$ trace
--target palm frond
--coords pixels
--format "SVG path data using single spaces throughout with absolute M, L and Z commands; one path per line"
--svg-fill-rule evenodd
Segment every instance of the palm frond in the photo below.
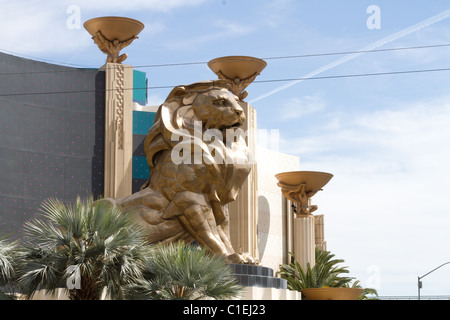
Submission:
M 316 249 L 316 261 L 312 268 L 308 262 L 306 270 L 304 270 L 298 262 L 294 260 L 291 264 L 288 265 L 284 264 L 280 265 L 280 270 L 278 273 L 280 277 L 286 279 L 288 283 L 288 288 L 292 290 L 300 291 L 307 288 L 334 287 L 341 287 L 351 282 L 354 278 L 342 276 L 342 274 L 350 273 L 348 269 L 339 265 L 345 261 L 341 259 L 334 259 L 335 255 L 327 251 L 323 251 L 317 248 Z
M 126 214 L 116 207 L 104 202 L 94 203 L 92 198 L 84 200 L 78 198 L 73 204 L 66 204 L 56 199 L 49 199 L 44 202 L 41 209 L 42 219 L 35 219 L 26 223 L 23 229 L 28 240 L 25 244 L 20 279 L 21 286 L 27 297 L 31 297 L 36 290 L 44 288 L 52 292 L 58 287 L 64 286 L 69 275 L 67 271 L 70 266 L 75 266 L 80 273 L 82 289 L 69 291 L 72 299 L 99 299 L 105 286 L 111 299 L 123 299 L 123 286 L 141 274 L 143 255 L 148 245 L 144 239 L 144 234 L 129 218 Z
M 14 282 L 16 277 L 17 271 L 17 259 L 19 252 L 19 245 L 17 241 L 13 241 L 9 240 L 7 236 L 1 236 L 0 239 L 0 300 L 13 300 L 14 298 L 15 287 Z
M 201 249 L 180 243 L 180 244 L 161 245 L 154 247 L 149 257 L 146 261 L 145 268 L 148 272 L 144 272 L 145 278 L 129 286 L 126 297 L 130 298 L 139 299 L 203 299 L 207 297 L 215 299 L 226 299 L 237 295 L 242 288 L 238 285 L 229 267 L 221 256 L 211 255 L 204 249 Z
M 0 287 L 6 285 L 14 277 L 15 271 L 15 258 L 17 250 L 17 241 L 9 241 L 4 237 L 0 239 Z

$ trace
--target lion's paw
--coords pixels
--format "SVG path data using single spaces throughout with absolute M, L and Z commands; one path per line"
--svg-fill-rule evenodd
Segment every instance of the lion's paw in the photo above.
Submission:
M 226 259 L 227 263 L 241 264 L 258 265 L 259 263 L 259 261 L 251 256 L 250 255 L 249 253 L 233 253 L 233 254 L 228 255 Z

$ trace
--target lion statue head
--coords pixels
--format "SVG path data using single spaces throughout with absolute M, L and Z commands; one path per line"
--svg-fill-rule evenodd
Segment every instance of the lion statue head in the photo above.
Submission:
M 171 150 L 171 159 L 173 162 L 176 155 L 173 151 L 185 151 L 190 148 L 191 152 L 184 152 L 182 156 L 185 163 L 209 166 L 210 170 L 221 171 L 220 165 L 227 164 L 248 171 L 251 158 L 245 139 L 246 133 L 239 128 L 245 121 L 244 111 L 238 102 L 238 97 L 228 90 L 230 85 L 224 80 L 216 80 L 193 83 L 195 84 L 177 86 L 172 90 L 163 104 L 158 109 L 154 124 L 149 130 L 144 143 L 144 148 L 148 164 L 151 172 L 148 183 L 143 186 L 144 189 L 152 179 L 152 170 L 157 164 L 164 151 Z

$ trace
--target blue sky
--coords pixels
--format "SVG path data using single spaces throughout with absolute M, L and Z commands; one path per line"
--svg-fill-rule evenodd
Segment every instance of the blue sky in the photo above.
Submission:
M 390 75 L 306 80 L 281 90 L 290 81 L 255 83 L 248 87 L 248 99 L 257 111 L 259 128 L 280 130 L 280 151 L 299 156 L 302 170 L 328 171 L 335 175 L 324 191 L 313 199 L 325 217 L 326 238 L 330 250 L 345 261 L 353 275 L 364 284 L 376 287 L 381 295 L 417 295 L 417 277 L 450 260 L 450 211 L 450 169 L 450 98 L 449 89 L 450 71 Z M 138 66 L 191 62 L 205 62 L 217 57 L 229 55 L 248 55 L 266 59 L 268 66 L 256 80 L 299 79 L 348 55 L 331 55 L 299 58 L 271 59 L 277 57 L 357 51 L 450 9 L 450 4 L 444 0 L 425 1 L 349 0 L 345 1 L 253 0 L 207 0 L 49 1 L 0 1 L 0 27 L 8 32 L 0 33 L 0 50 L 21 56 L 83 67 L 100 67 L 105 59 L 82 27 L 70 28 L 71 8 L 79 8 L 81 23 L 93 17 L 111 15 L 128 16 L 144 22 L 146 26 L 139 39 L 123 51 L 129 56 L 125 63 Z M 314 76 L 319 77 L 450 68 L 450 46 L 365 53 Z M 147 73 L 150 87 L 179 85 L 216 78 L 205 63 L 185 66 L 137 68 Z M 384 49 L 450 44 L 450 14 L 436 21 L 378 47 Z M 450 294 L 450 267 L 446 266 L 423 279 L 422 295 Z M 380 8 L 380 29 L 368 29 L 366 22 L 371 16 L 366 10 L 372 4 Z M 163 101 L 171 89 L 150 89 L 149 104 L 156 105 Z

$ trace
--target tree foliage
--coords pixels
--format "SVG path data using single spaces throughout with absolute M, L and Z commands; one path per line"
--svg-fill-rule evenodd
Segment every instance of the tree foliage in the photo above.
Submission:
M 31 298 L 37 290 L 44 289 L 50 294 L 54 294 L 58 288 L 66 288 L 72 300 L 93 300 L 100 299 L 104 288 L 111 299 L 123 299 L 123 287 L 136 277 L 141 275 L 143 259 L 148 249 L 141 230 L 131 222 L 127 215 L 115 207 L 102 202 L 94 204 L 92 198 L 83 201 L 79 197 L 75 203 L 66 205 L 62 201 L 55 199 L 49 199 L 42 204 L 42 219 L 35 219 L 24 223 L 24 231 L 26 239 L 22 246 L 18 276 L 18 286 L 26 298 Z M 66 284 L 69 279 L 80 280 L 80 289 L 68 289 Z
M 230 268 L 225 262 L 223 257 L 216 255 L 212 255 L 204 249 L 178 243 L 179 244 L 160 245 L 156 246 L 145 262 L 145 277 L 137 280 L 134 284 L 128 287 L 127 298 L 132 299 L 150 299 L 163 300 L 170 299 L 193 300 L 209 298 L 216 299 L 226 299 L 234 297 L 240 293 L 241 287 L 236 283 L 236 279 L 233 275 Z
M 346 276 L 349 272 L 348 267 L 339 265 L 345 262 L 341 259 L 335 259 L 335 255 L 330 252 L 316 248 L 315 254 L 316 260 L 312 268 L 308 262 L 306 270 L 303 270 L 302 266 L 294 259 L 290 264 L 282 264 L 278 273 L 280 277 L 287 280 L 288 289 L 299 291 L 310 288 L 335 287 L 345 287 L 362 288 L 358 280 L 354 281 L 355 278 Z M 368 295 L 373 295 L 378 296 L 377 291 L 371 288 L 363 288 L 363 292 L 359 299 L 368 299 Z
M 0 300 L 6 300 L 13 299 L 13 295 L 10 294 L 14 292 L 14 288 L 13 284 L 16 272 L 17 257 L 18 245 L 16 241 L 10 241 L 5 237 L 1 237 L 0 240 Z
M 341 275 L 349 273 L 348 267 L 338 265 L 345 261 L 341 259 L 334 259 L 335 255 L 327 251 L 323 251 L 317 248 L 316 249 L 316 261 L 312 268 L 308 262 L 306 270 L 304 270 L 299 263 L 295 260 L 288 265 L 284 264 L 280 265 L 280 269 L 279 273 L 280 277 L 286 279 L 288 284 L 288 289 L 300 291 L 307 288 L 336 287 L 342 287 L 350 283 L 353 279 L 353 278 Z

